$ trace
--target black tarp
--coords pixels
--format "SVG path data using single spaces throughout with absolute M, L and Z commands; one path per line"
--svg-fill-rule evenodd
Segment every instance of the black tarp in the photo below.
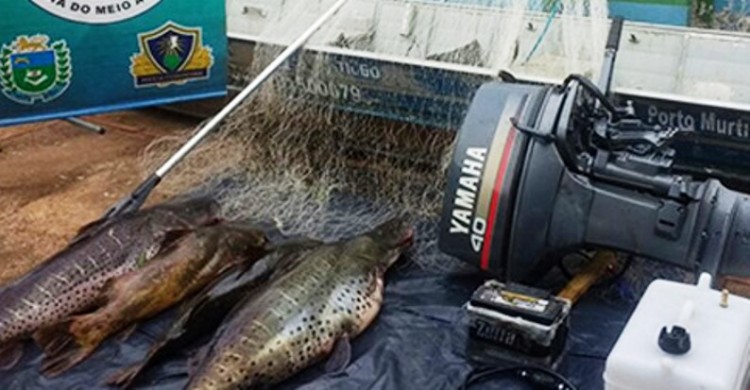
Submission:
M 482 274 L 470 273 L 444 275 L 427 272 L 415 266 L 401 266 L 388 274 L 384 307 L 377 321 L 361 336 L 353 342 L 353 355 L 351 363 L 342 375 L 330 377 L 319 367 L 313 367 L 278 387 L 288 389 L 457 389 L 472 369 L 465 352 L 467 335 L 466 318 L 462 306 L 483 280 Z M 136 331 L 126 342 L 111 339 L 87 361 L 60 378 L 46 379 L 38 374 L 41 357 L 38 349 L 30 343 L 21 364 L 11 372 L 0 374 L 0 389 L 93 389 L 106 388 L 101 381 L 114 372 L 139 360 L 155 338 L 165 330 L 174 313 L 166 313 Z M 567 354 L 558 370 L 581 389 L 601 389 L 604 360 L 617 338 L 633 306 L 631 300 L 606 298 L 599 294 L 591 294 L 580 302 L 571 313 L 571 329 Z M 180 389 L 186 383 L 187 351 L 149 371 L 139 389 Z M 526 385 L 508 380 L 495 380 L 473 388 L 526 389 Z
M 353 351 L 352 361 L 343 374 L 331 378 L 320 366 L 312 367 L 280 385 L 278 389 L 394 389 L 417 390 L 458 389 L 473 369 L 466 353 L 467 319 L 463 306 L 488 275 L 459 266 L 452 271 L 437 272 L 417 266 L 431 261 L 413 261 L 417 253 L 409 253 L 387 275 L 383 309 L 372 326 L 352 343 Z M 636 276 L 622 278 L 592 291 L 573 308 L 570 318 L 570 329 L 566 353 L 558 368 L 559 372 L 582 390 L 604 389 L 602 376 L 606 357 L 616 341 L 637 301 L 637 297 L 647 281 L 660 276 L 675 277 L 674 269 L 637 260 L 627 273 Z M 125 341 L 114 339 L 107 341 L 90 358 L 61 377 L 49 379 L 39 375 L 41 352 L 32 342 L 28 343 L 24 357 L 18 366 L 10 372 L 0 372 L 0 390 L 32 389 L 75 390 L 107 389 L 104 380 L 117 371 L 139 361 L 151 345 L 170 325 L 176 310 L 172 310 L 141 326 Z M 182 389 L 187 380 L 187 362 L 191 351 L 179 351 L 173 358 L 150 369 L 136 388 L 159 390 Z M 528 385 L 509 379 L 486 382 L 471 389 L 528 389 Z M 331 206 L 346 215 L 348 210 L 375 206 L 361 200 L 344 197 Z M 436 225 L 435 221 L 422 221 L 416 225 L 417 240 L 433 240 Z M 559 271 L 554 270 L 541 282 L 552 291 L 559 288 L 566 282 Z M 430 249 L 420 251 L 419 256 L 435 257 L 435 264 L 443 263 L 447 256 L 435 253 L 434 245 L 422 245 Z

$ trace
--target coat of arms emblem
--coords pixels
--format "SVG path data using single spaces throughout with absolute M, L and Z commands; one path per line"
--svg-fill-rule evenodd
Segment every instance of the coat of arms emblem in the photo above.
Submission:
M 31 105 L 40 102 L 48 102 L 55 99 L 64 93 L 70 85 L 72 74 L 70 51 L 64 39 L 52 42 L 47 35 L 38 34 L 33 36 L 23 35 L 18 37 L 10 44 L 3 44 L 0 48 L 0 92 L 10 99 L 18 103 Z
M 169 22 L 158 29 L 138 35 L 140 52 L 131 58 L 131 71 L 136 87 L 158 86 L 163 87 L 173 84 L 183 84 L 189 81 L 206 79 L 210 78 L 210 70 L 214 61 L 211 47 L 202 45 L 202 30 L 198 28 L 191 29 Z

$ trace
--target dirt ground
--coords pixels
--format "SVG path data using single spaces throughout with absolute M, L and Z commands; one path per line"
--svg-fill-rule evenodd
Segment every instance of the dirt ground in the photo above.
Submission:
M 64 121 L 54 121 L 0 129 L 0 276 L 0 285 L 12 280 L 64 247 L 80 227 L 98 218 L 119 199 L 137 186 L 145 172 L 140 163 L 142 152 L 154 139 L 191 130 L 199 123 L 197 119 L 158 110 L 141 110 L 82 118 L 106 127 L 109 131 L 103 136 L 82 130 Z M 155 194 L 155 200 L 159 200 L 159 194 Z

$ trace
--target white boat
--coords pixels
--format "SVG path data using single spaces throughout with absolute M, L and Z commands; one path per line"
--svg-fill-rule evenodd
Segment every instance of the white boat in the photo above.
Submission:
M 558 83 L 571 73 L 581 73 L 596 78 L 599 73 L 610 21 L 604 18 L 560 15 L 553 18 L 544 13 L 529 11 L 526 3 L 511 0 L 507 7 L 458 5 L 450 3 L 396 0 L 350 0 L 341 12 L 311 39 L 305 52 L 282 71 L 289 79 L 291 96 L 335 104 L 338 108 L 442 128 L 457 128 L 473 93 L 482 82 L 508 74 L 525 82 Z M 750 45 L 750 34 L 635 23 L 625 21 L 613 76 L 613 89 L 618 99 L 632 101 L 638 115 L 649 123 L 673 127 L 723 142 L 729 141 L 745 154 L 750 148 Z M 288 44 L 332 4 L 332 0 L 228 0 L 228 29 L 234 66 L 243 72 L 272 57 L 262 55 L 268 48 Z M 733 157 L 734 163 L 742 171 L 750 168 Z

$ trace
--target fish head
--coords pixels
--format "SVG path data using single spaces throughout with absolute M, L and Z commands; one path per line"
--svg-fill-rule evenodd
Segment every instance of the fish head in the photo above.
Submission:
M 385 268 L 390 267 L 412 243 L 414 238 L 414 230 L 410 221 L 406 218 L 393 218 L 375 228 L 364 235 L 362 237 L 368 241 L 373 250 L 369 252 L 372 259 L 378 262 L 378 266 Z
M 154 207 L 173 214 L 189 224 L 195 226 L 203 226 L 215 224 L 222 221 L 221 214 L 222 213 L 220 204 L 211 197 L 197 197 L 187 199 L 174 201 L 162 204 Z
M 256 260 L 270 251 L 270 242 L 267 236 L 263 230 L 253 225 L 241 223 L 229 223 L 223 226 L 223 230 L 225 242 L 231 251 L 248 260 Z

